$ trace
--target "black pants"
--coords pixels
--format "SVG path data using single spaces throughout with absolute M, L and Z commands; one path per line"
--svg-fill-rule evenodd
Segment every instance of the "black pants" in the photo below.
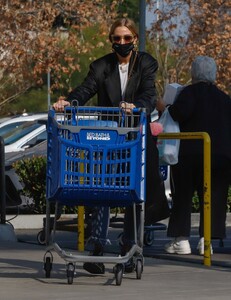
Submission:
M 151 220 L 153 224 L 168 217 L 169 217 L 169 210 L 166 196 L 165 191 L 164 183 L 162 179 L 160 174 L 159 163 L 159 154 L 156 145 L 155 141 L 152 136 L 148 127 L 147 141 L 146 154 L 146 191 L 145 214 L 145 218 Z M 127 207 L 125 213 L 124 225 L 124 229 L 123 236 L 126 242 L 130 241 L 134 241 L 134 234 L 133 211 L 133 207 Z M 139 229 L 140 221 L 139 220 L 140 208 L 138 205 L 137 210 L 137 232 Z
M 165 190 L 163 182 L 160 175 L 158 150 L 153 139 L 151 135 L 149 125 L 148 128 L 146 154 L 146 198 L 145 207 L 146 215 L 150 212 L 153 223 L 168 217 L 169 215 L 169 211 L 167 201 L 165 194 Z M 109 213 L 109 207 L 99 207 L 94 209 L 92 216 L 92 230 L 91 239 L 88 240 L 96 243 L 100 243 L 102 247 L 106 244 L 107 240 Z M 126 207 L 124 221 L 123 239 L 124 243 L 129 246 L 134 243 L 134 230 L 133 209 L 132 205 L 128 207 Z M 141 206 L 137 204 L 137 213 L 136 217 L 137 223 L 137 227 L 136 229 L 139 233 L 140 222 Z
M 200 222 L 199 233 L 200 237 L 204 237 L 203 228 L 203 159 L 199 156 L 181 156 L 177 165 L 171 167 L 174 185 L 173 196 L 173 205 L 169 221 L 167 235 L 170 237 L 177 237 L 182 236 L 189 237 L 191 228 L 191 218 L 192 198 L 195 190 L 197 191 L 200 202 Z M 226 228 L 225 224 L 226 218 L 227 200 L 229 184 L 229 167 L 228 163 L 226 168 L 223 164 L 221 168 L 212 168 L 211 175 L 211 235 L 213 239 L 223 239 L 226 235 Z

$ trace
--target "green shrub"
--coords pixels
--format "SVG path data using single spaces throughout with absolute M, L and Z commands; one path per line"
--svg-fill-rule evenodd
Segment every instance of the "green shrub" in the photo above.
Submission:
M 196 191 L 192 199 L 192 213 L 198 213 L 199 211 L 199 199 L 197 194 Z
M 41 156 L 33 156 L 32 158 L 24 159 L 18 161 L 13 164 L 13 166 L 21 181 L 23 186 L 22 194 L 34 200 L 33 204 L 28 205 L 32 212 L 37 213 L 45 213 L 46 209 L 46 158 Z
M 197 193 L 195 193 L 192 200 L 192 212 L 195 213 L 199 213 L 199 199 Z M 231 211 L 231 184 L 229 187 L 227 202 L 227 213 L 230 213 Z
M 34 156 L 31 158 L 25 159 L 15 162 L 13 165 L 24 187 L 22 193 L 24 195 L 34 200 L 34 203 L 29 207 L 32 212 L 41 214 L 46 212 L 46 158 L 41 156 Z M 192 200 L 192 213 L 199 213 L 199 200 L 196 192 Z M 63 213 L 77 213 L 77 208 L 63 206 Z M 230 185 L 228 194 L 227 205 L 227 212 L 231 212 L 231 187 Z M 113 213 L 119 213 L 125 210 L 122 208 L 114 208 L 110 210 Z
M 227 206 L 227 212 L 231 212 L 231 186 L 230 184 L 228 193 Z
M 23 195 L 33 199 L 33 203 L 28 205 L 30 212 L 35 213 L 42 214 L 46 213 L 46 157 L 38 156 L 33 156 L 32 158 L 24 159 L 18 161 L 13 164 L 13 166 L 21 181 L 24 188 L 23 187 L 22 193 Z M 64 213 L 76 213 L 77 208 L 63 206 L 62 211 Z M 54 205 L 51 205 L 51 213 L 54 213 Z

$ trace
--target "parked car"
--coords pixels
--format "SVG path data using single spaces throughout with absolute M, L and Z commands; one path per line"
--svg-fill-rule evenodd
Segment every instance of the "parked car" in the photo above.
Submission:
M 27 202 L 32 200 L 19 194 L 23 187 L 15 171 L 12 167 L 12 163 L 17 160 L 23 157 L 25 158 L 29 156 L 38 151 L 37 147 L 32 146 L 37 146 L 44 141 L 46 142 L 47 136 L 46 131 L 47 113 L 38 113 L 36 114 L 25 114 L 9 118 L 2 118 L 0 125 L 0 136 L 2 136 L 4 140 L 5 148 L 5 171 L 6 193 L 6 204 L 7 210 L 11 210 L 20 209 L 20 207 L 25 207 Z M 44 153 L 47 146 L 44 146 Z
M 14 162 L 24 159 L 30 158 L 34 156 L 46 156 L 47 148 L 47 140 L 46 140 L 30 148 L 25 149 L 24 151 L 14 152 L 5 153 L 5 170 L 6 192 L 6 209 L 7 213 L 13 213 L 27 210 L 29 204 L 33 203 L 33 199 L 24 196 L 20 193 L 23 189 L 23 183 L 20 182 L 19 177 L 12 166 Z
M 38 120 L 38 121 L 27 122 L 10 131 L 4 135 L 2 136 L 4 140 L 5 146 L 5 153 L 14 152 L 25 151 L 25 149 L 30 148 L 38 144 L 47 139 L 46 124 L 46 120 L 40 121 L 42 120 Z
M 14 117 L 0 124 L 0 135 L 4 139 L 5 149 L 5 153 L 12 152 L 24 151 L 24 150 L 33 146 L 41 142 L 46 139 L 46 131 L 47 113 L 40 113 L 42 114 L 21 115 L 23 116 Z
M 0 120 L 0 124 L 12 118 L 13 117 L 1 117 Z
M 35 121 L 36 120 L 47 119 L 47 113 L 37 113 L 35 114 L 24 114 L 17 116 L 19 115 L 9 118 L 10 117 L 4 118 L 2 118 L 0 124 L 0 136 L 1 136 L 13 129 L 27 122 Z

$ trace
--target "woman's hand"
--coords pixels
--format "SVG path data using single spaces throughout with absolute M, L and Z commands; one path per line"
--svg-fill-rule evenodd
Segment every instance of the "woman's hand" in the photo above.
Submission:
M 123 108 L 125 112 L 130 114 L 135 107 L 136 109 L 136 106 L 132 103 L 130 103 L 123 101 L 120 103 L 120 108 Z
M 60 96 L 58 100 L 53 104 L 53 108 L 57 111 L 62 112 L 64 111 L 64 107 L 66 106 L 70 106 L 70 102 L 66 101 L 65 98 L 66 97 Z
M 158 99 L 156 103 L 156 108 L 159 112 L 163 112 L 165 110 L 166 106 L 163 100 L 162 99 Z

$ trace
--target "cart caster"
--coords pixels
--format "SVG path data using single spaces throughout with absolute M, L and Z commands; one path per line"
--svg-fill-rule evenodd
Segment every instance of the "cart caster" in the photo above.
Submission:
M 152 245 L 154 241 L 154 231 L 152 230 L 147 230 L 144 234 L 144 244 L 147 246 L 152 246 Z
M 46 243 L 45 231 L 43 230 L 41 230 L 37 235 L 37 240 L 40 245 L 45 245 Z
M 118 264 L 114 267 L 114 271 L 113 269 L 115 275 L 116 283 L 117 286 L 120 286 L 122 282 L 123 273 L 124 269 L 123 264 Z
M 68 284 L 72 284 L 73 282 L 75 267 L 73 263 L 68 263 L 67 268 L 67 280 Z
M 52 269 L 53 257 L 50 251 L 49 250 L 46 254 L 45 252 L 44 259 L 44 264 L 45 276 L 46 278 L 50 278 L 50 274 Z M 50 255 L 51 256 L 46 256 L 46 255 Z
M 141 277 L 143 270 L 143 265 L 141 260 L 139 258 L 136 263 L 136 277 L 137 279 L 141 279 Z

